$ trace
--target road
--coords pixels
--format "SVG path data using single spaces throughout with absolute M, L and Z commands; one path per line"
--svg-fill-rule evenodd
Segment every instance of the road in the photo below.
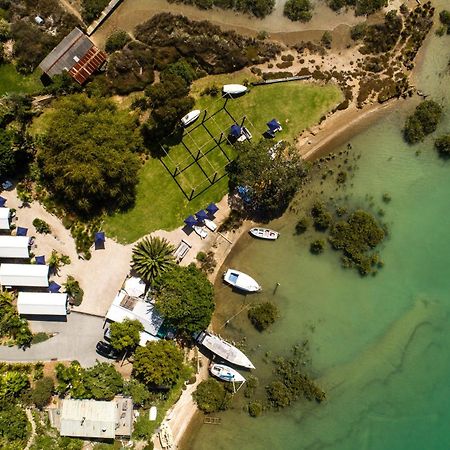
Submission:
M 48 340 L 38 344 L 33 345 L 29 348 L 24 350 L 14 347 L 0 346 L 0 360 L 10 362 L 25 362 L 59 360 L 78 360 L 82 366 L 87 367 L 94 365 L 96 360 L 112 362 L 104 358 L 97 354 L 95 348 L 97 342 L 103 338 L 103 318 L 73 312 L 67 316 L 67 322 L 29 321 L 31 328 L 34 333 L 42 331 L 49 333 L 59 333 Z

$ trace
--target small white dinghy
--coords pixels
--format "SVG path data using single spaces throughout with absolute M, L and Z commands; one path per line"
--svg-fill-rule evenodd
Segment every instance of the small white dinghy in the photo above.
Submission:
M 212 364 L 210 367 L 211 374 L 223 381 L 228 382 L 245 382 L 246 380 L 239 372 L 232 368 L 228 366 L 220 364 Z
M 172 449 L 174 444 L 174 442 L 172 432 L 170 428 L 167 423 L 163 423 L 161 427 L 160 426 L 159 437 L 162 449 Z
M 201 237 L 203 239 L 205 239 L 208 235 L 207 231 L 202 228 L 202 227 L 195 225 L 192 228 L 194 229 L 195 233 Z
M 186 127 L 193 123 L 196 119 L 197 120 L 201 112 L 201 110 L 194 110 L 182 117 L 181 121 L 183 126 Z
M 217 227 L 217 225 L 212 221 L 208 219 L 204 219 L 203 221 L 206 227 L 213 232 L 216 231 Z
M 248 292 L 256 292 L 261 290 L 261 286 L 254 279 L 248 275 L 244 273 L 234 269 L 228 269 L 224 275 L 224 281 L 234 287 L 243 291 Z
M 149 420 L 151 421 L 155 421 L 157 417 L 157 408 L 156 406 L 152 406 L 149 411 Z
M 250 229 L 250 234 L 255 237 L 257 238 L 269 240 L 277 240 L 280 234 L 277 232 L 271 229 L 255 227 Z
M 236 95 L 244 93 L 247 91 L 247 87 L 239 84 L 228 84 L 223 86 L 223 94 Z

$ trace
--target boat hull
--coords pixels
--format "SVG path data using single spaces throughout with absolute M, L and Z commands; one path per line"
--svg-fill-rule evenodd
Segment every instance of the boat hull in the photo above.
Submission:
M 193 110 L 184 116 L 181 120 L 182 125 L 185 127 L 189 126 L 191 124 L 198 119 L 199 116 L 201 112 L 200 110 Z
M 268 240 L 274 240 L 278 239 L 279 235 L 279 233 L 273 230 L 264 228 L 255 228 L 257 227 L 250 229 L 250 234 L 254 237 L 261 239 Z
M 224 94 L 234 95 L 238 95 L 246 92 L 247 91 L 247 87 L 239 84 L 226 84 L 228 85 L 224 85 L 222 90 Z
M 241 383 L 246 381 L 244 377 L 240 373 L 233 369 L 225 365 L 219 364 L 213 364 L 210 368 L 211 374 L 223 381 L 228 382 L 241 382 Z
M 239 290 L 246 292 L 257 292 L 261 290 L 261 286 L 254 279 L 248 275 L 244 273 L 234 269 L 228 269 L 224 276 L 224 281 Z

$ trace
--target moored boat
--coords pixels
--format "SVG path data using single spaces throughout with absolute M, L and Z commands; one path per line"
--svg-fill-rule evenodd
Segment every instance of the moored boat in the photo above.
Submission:
M 266 228 L 263 228 L 255 227 L 250 229 L 250 234 L 255 237 L 262 239 L 270 240 L 274 240 L 278 239 L 279 235 L 280 235 L 279 232 Z
M 228 366 L 220 364 L 212 364 L 210 367 L 211 374 L 223 381 L 228 382 L 245 382 L 246 380 L 241 374 L 234 369 Z
M 161 426 L 159 433 L 159 437 L 162 449 L 172 449 L 174 444 L 172 432 L 169 426 L 165 423 Z
M 248 275 L 244 273 L 234 269 L 228 269 L 224 275 L 224 281 L 234 287 L 243 291 L 248 292 L 256 292 L 261 290 L 261 286 L 254 279 Z
M 235 95 L 241 94 L 247 91 L 247 87 L 239 84 L 226 84 L 228 85 L 224 85 L 222 90 L 224 94 Z
M 256 368 L 245 354 L 234 346 L 221 338 L 207 331 L 202 331 L 197 338 L 197 343 L 202 345 L 222 359 L 232 364 L 250 369 Z
M 217 228 L 217 224 L 215 224 L 212 220 L 208 219 L 204 219 L 203 222 L 206 227 L 210 230 L 214 232 Z
M 200 110 L 194 110 L 192 111 L 191 111 L 184 116 L 182 117 L 181 121 L 183 126 L 186 127 L 195 121 L 199 116 L 201 112 Z

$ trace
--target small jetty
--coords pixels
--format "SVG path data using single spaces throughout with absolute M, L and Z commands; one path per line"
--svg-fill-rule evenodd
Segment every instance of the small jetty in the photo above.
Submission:
M 282 78 L 263 80 L 264 81 L 252 82 L 251 84 L 254 86 L 266 85 L 279 83 L 309 79 L 313 76 L 309 75 L 305 75 L 303 76 L 295 76 Z

